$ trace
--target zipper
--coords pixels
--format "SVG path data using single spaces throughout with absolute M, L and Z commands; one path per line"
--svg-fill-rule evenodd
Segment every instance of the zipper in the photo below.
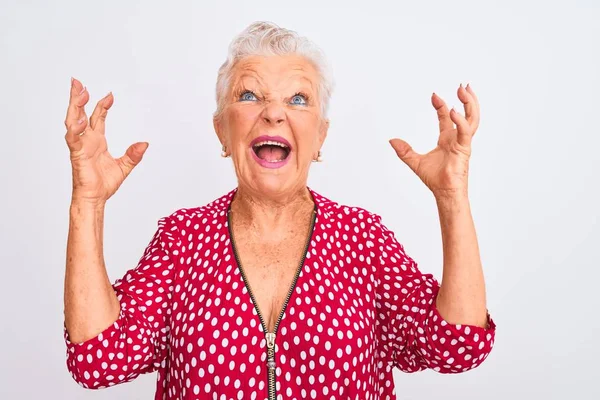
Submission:
M 314 208 L 308 236 L 306 242 L 301 260 L 296 270 L 292 284 L 288 292 L 282 308 L 274 327 L 273 332 L 268 332 L 267 326 L 255 300 L 254 296 L 249 285 L 238 255 L 233 235 L 230 215 L 231 209 L 228 210 L 227 214 L 228 228 L 234 256 L 246 288 L 254 305 L 256 311 L 262 326 L 265 336 L 267 351 L 267 376 L 268 400 L 276 400 L 276 372 L 275 349 L 275 344 L 276 336 L 280 322 L 284 314 L 290 299 L 293 293 L 306 258 L 306 255 L 312 238 L 316 220 L 317 210 L 315 201 L 315 208 Z

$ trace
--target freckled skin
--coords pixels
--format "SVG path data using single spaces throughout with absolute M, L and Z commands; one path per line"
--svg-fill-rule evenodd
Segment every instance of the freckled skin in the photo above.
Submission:
M 309 210 L 301 209 L 295 224 L 291 224 L 275 231 L 261 235 L 249 219 L 239 216 L 232 212 L 233 232 L 238 255 L 247 280 L 269 331 L 273 331 L 274 327 L 283 307 L 286 296 L 293 282 L 293 279 L 302 258 L 312 218 L 312 206 Z

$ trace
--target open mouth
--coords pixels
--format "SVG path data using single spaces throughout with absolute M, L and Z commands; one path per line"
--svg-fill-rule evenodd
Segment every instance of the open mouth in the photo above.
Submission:
M 284 165 L 289 156 L 291 151 L 291 147 L 288 141 L 280 137 L 273 137 L 264 136 L 257 138 L 252 142 L 251 147 L 256 160 L 263 166 L 272 168 Z

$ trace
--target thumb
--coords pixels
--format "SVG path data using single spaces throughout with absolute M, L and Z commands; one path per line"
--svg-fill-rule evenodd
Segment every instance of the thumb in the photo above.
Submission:
M 135 166 L 137 166 L 142 159 L 144 154 L 150 144 L 146 142 L 139 142 L 132 145 L 127 149 L 125 154 L 119 159 L 125 167 L 127 175 L 132 171 Z
M 412 170 L 416 172 L 420 159 L 420 155 L 414 151 L 408 143 L 401 139 L 396 138 L 389 141 L 391 145 L 394 149 L 398 157 Z

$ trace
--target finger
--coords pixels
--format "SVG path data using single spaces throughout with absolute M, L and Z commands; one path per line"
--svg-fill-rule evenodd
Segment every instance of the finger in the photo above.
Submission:
M 81 126 L 84 121 L 87 122 L 87 117 L 84 108 L 89 99 L 89 94 L 84 86 L 76 79 L 72 78 L 72 83 L 70 93 L 70 98 L 65 121 L 65 127 L 67 128 L 67 132 L 73 134 L 77 134 L 81 133 L 87 124 Z
M 473 133 L 474 135 L 479 126 L 480 122 L 481 111 L 480 110 L 480 104 L 477 96 L 472 88 L 470 84 L 467 84 L 466 89 L 473 99 L 474 103 L 476 106 L 477 113 L 477 117 L 474 121 L 474 129 Z
M 453 129 L 454 128 L 451 118 L 450 120 L 449 112 L 448 108 L 446 104 L 437 94 L 433 93 L 431 100 L 433 106 L 436 110 L 438 118 L 440 132 Z
M 85 86 L 78 80 L 74 78 L 71 78 L 72 80 L 70 92 L 69 105 L 67 111 L 67 115 L 66 120 L 74 120 L 82 118 L 80 114 L 82 111 L 84 112 L 83 108 L 89 99 L 89 94 Z
M 102 133 L 104 133 L 105 121 L 108 111 L 114 102 L 114 98 L 111 91 L 105 97 L 98 102 L 90 119 L 90 127 L 95 131 Z
M 132 145 L 127 149 L 125 154 L 118 160 L 125 175 L 127 177 L 131 172 L 141 161 L 150 143 L 144 142 L 139 142 Z
M 419 163 L 421 156 L 420 154 L 416 153 L 408 143 L 401 139 L 396 138 L 389 141 L 391 145 L 394 149 L 399 158 L 412 170 L 416 173 Z
M 460 145 L 465 146 L 469 146 L 471 142 L 472 134 L 472 130 L 468 122 L 465 117 L 458 112 L 453 108 L 452 108 L 450 112 L 450 116 L 457 128 L 457 140 Z
M 70 124 L 65 135 L 65 139 L 71 150 L 75 150 L 75 144 L 79 143 L 83 134 L 84 134 L 85 130 L 88 125 L 87 118 L 82 118 Z
M 472 89 L 469 84 L 465 89 L 461 84 L 457 92 L 458 96 L 460 100 L 464 106 L 465 116 L 467 120 L 472 128 L 474 133 L 477 129 L 479 124 L 480 115 L 479 110 L 479 105 L 477 100 Z

